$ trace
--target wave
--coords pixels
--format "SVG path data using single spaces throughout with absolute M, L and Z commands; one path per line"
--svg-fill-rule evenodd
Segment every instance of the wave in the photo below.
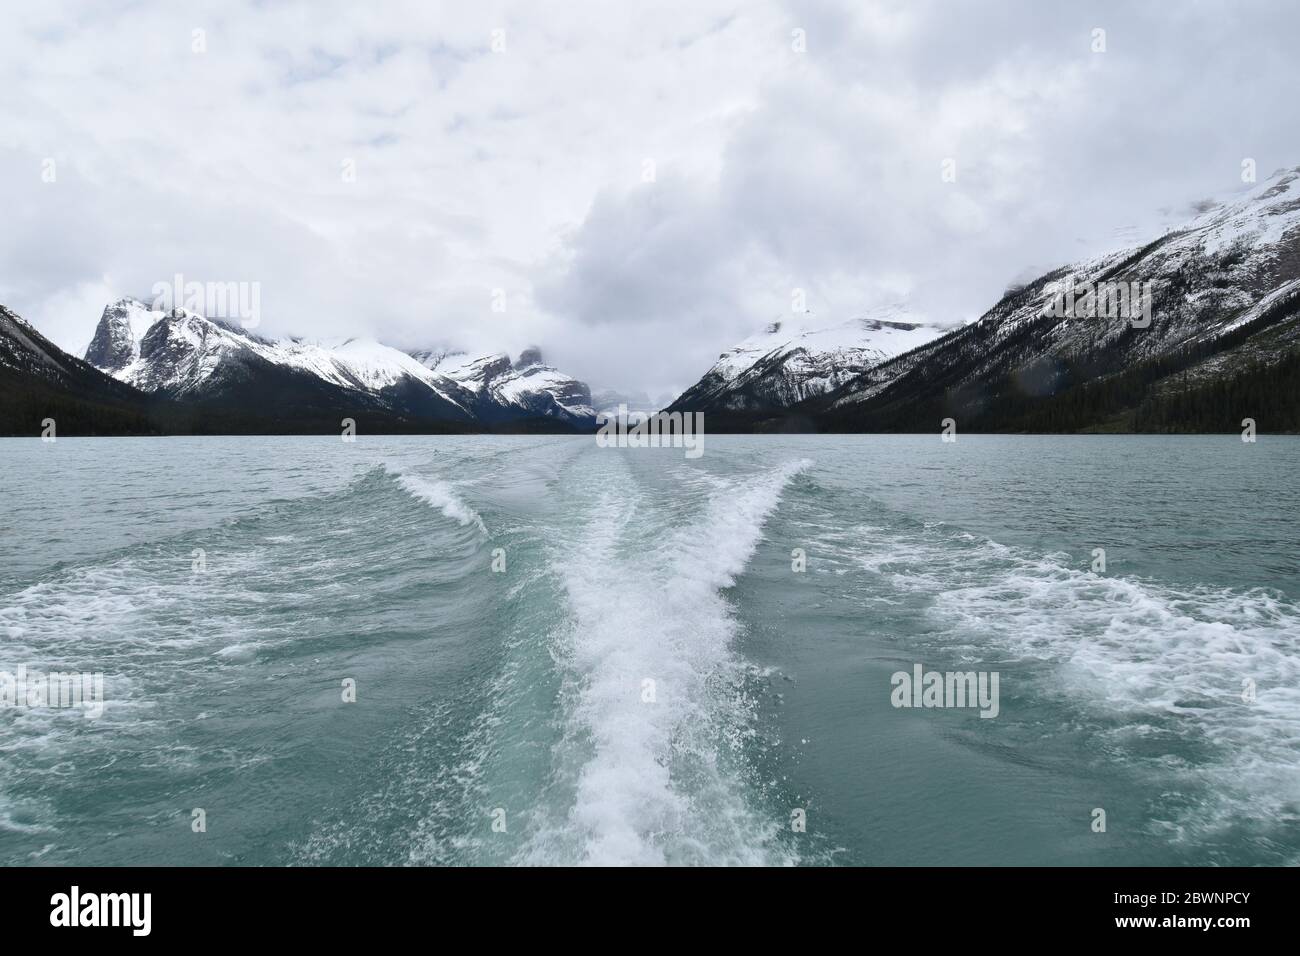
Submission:
M 873 528 L 874 547 L 857 557 L 862 567 L 885 576 L 897 589 L 933 595 L 928 614 L 941 627 L 928 641 L 967 661 L 1009 655 L 1014 662 L 1046 664 L 1048 680 L 1036 680 L 1036 691 L 1063 698 L 1075 709 L 1089 715 L 1096 742 L 1137 770 L 1155 768 L 1182 778 L 1190 789 L 1208 783 L 1211 792 L 1193 807 L 1167 808 L 1161 824 L 1175 835 L 1240 826 L 1243 819 L 1294 820 L 1300 810 L 1300 607 L 1274 591 L 1202 587 L 1185 588 L 1156 581 L 1095 573 L 1066 566 L 1064 556 L 1033 554 L 941 527 L 895 534 Z
M 793 854 L 779 844 L 777 821 L 757 815 L 747 804 L 739 750 L 751 726 L 750 701 L 736 691 L 744 672 L 731 647 L 738 628 L 723 590 L 743 571 L 761 539 L 764 525 L 791 479 L 810 464 L 800 459 L 755 477 L 719 481 L 704 503 L 703 512 L 646 552 L 638 518 L 653 524 L 657 516 L 638 514 L 639 500 L 626 501 L 607 490 L 583 536 L 558 552 L 553 562 L 567 596 L 572 624 L 557 645 L 557 656 L 569 673 L 565 697 L 567 726 L 557 763 L 571 766 L 571 804 L 563 820 L 541 827 L 522 862 L 579 862 L 598 865 L 793 863 Z
M 448 518 L 455 521 L 463 527 L 473 525 L 486 536 L 488 533 L 481 516 L 457 494 L 455 488 L 447 482 L 441 480 L 405 474 L 388 469 L 399 485 L 412 496 L 428 504 L 442 512 Z

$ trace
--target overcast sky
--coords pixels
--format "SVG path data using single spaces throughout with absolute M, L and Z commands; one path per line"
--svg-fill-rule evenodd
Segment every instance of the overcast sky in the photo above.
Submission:
M 659 394 L 689 386 L 725 348 L 791 309 L 792 289 L 804 289 L 813 315 L 830 323 L 896 301 L 939 321 L 977 318 L 1009 284 L 1093 252 L 1138 242 L 1190 213 L 1193 202 L 1242 190 L 1242 160 L 1254 159 L 1261 178 L 1300 161 L 1300 5 L 1289 2 L 795 2 L 522 0 L 516 3 L 122 2 L 7 4 L 0 36 L 0 298 L 67 349 L 82 350 L 106 301 L 127 294 L 142 296 L 177 272 L 194 281 L 260 282 L 263 334 L 370 335 L 405 349 L 449 344 L 484 352 L 540 345 L 550 362 L 592 383 Z

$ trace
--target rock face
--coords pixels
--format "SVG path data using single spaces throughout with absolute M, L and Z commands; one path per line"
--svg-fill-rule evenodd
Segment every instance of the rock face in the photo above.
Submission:
M 440 351 L 406 353 L 369 339 L 349 338 L 313 342 L 300 339 L 271 341 L 238 327 L 183 310 L 153 311 L 137 300 L 123 299 L 105 308 L 85 359 L 119 380 L 154 396 L 256 410 L 263 402 L 274 401 L 295 405 L 317 403 L 332 408 L 378 409 L 404 418 L 493 426 L 537 418 L 565 428 L 585 428 L 594 421 L 587 386 L 543 364 L 537 348 L 526 350 L 515 363 L 503 354 L 473 359 Z
M 102 370 L 118 371 L 129 365 L 139 357 L 140 341 L 158 315 L 136 299 L 124 298 L 105 307 L 94 337 L 84 359 Z

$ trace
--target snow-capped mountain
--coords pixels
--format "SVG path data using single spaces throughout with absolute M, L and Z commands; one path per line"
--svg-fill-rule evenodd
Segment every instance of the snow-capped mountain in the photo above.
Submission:
M 269 340 L 241 328 L 183 310 L 157 311 L 129 297 L 105 308 L 86 356 L 88 363 L 149 394 L 180 400 L 230 403 L 286 401 L 296 404 L 322 402 L 331 407 L 375 407 L 405 417 L 471 424 L 494 425 L 535 417 L 583 428 L 592 418 L 586 386 L 542 364 L 540 353 L 530 349 L 514 364 L 504 355 L 475 359 L 439 352 L 408 353 L 365 338 Z
M 708 372 L 671 404 L 671 409 L 720 413 L 757 413 L 786 408 L 832 391 L 884 361 L 939 337 L 948 328 L 913 316 L 901 305 L 876 309 L 860 317 L 830 325 L 817 325 L 808 313 L 789 320 L 775 321 L 721 355 Z
M 584 426 L 594 423 L 591 393 L 587 385 L 545 364 L 540 349 L 533 347 L 524 350 L 514 363 L 505 352 L 475 358 L 463 352 L 425 351 L 412 353 L 412 357 L 429 370 L 449 380 L 470 397 L 465 404 L 481 422 L 493 423 L 521 418 L 551 418 Z
M 976 322 L 873 368 L 802 411 L 826 427 L 848 430 L 938 430 L 941 418 L 953 417 L 961 428 L 980 430 L 1239 430 L 1242 418 L 1256 418 L 1284 431 L 1300 424 L 1292 378 L 1300 353 L 1300 167 L 1281 170 L 1247 193 L 1220 204 L 1141 247 L 1106 254 L 1054 271 L 1008 294 Z M 1066 290 L 1121 290 L 1149 292 L 1149 326 L 1133 300 L 1127 315 L 1103 314 L 1084 298 L 1076 298 L 1072 308 L 1060 308 Z

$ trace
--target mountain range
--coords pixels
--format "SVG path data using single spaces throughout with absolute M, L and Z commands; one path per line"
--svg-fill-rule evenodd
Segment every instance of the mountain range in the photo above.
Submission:
M 993 432 L 1235 432 L 1248 417 L 1261 431 L 1300 432 L 1300 167 L 1281 170 L 1237 199 L 1209 209 L 1146 244 L 1059 268 L 1007 293 L 980 318 L 875 363 L 831 387 L 800 397 L 802 385 L 828 381 L 820 372 L 786 381 L 805 359 L 786 342 L 772 349 L 742 347 L 746 358 L 737 370 L 732 353 L 726 353 L 704 379 L 675 402 L 672 410 L 701 411 L 712 430 L 761 431 L 938 432 L 948 418 L 958 430 Z M 1103 289 L 1115 305 L 1117 292 L 1134 293 L 1128 313 L 1096 304 Z
M 344 418 L 352 418 L 361 432 L 576 432 L 595 427 L 589 387 L 545 364 L 540 349 L 528 348 L 513 362 L 506 353 L 475 356 L 440 349 L 406 353 L 370 339 L 352 338 L 318 341 L 264 338 L 247 329 L 182 309 L 156 310 L 137 299 L 123 298 L 105 307 L 83 361 L 65 354 L 7 309 L 0 324 L 0 381 L 6 382 L 2 412 L 12 434 L 32 434 L 32 415 L 42 416 L 48 394 L 64 391 L 67 403 L 96 409 L 95 416 L 73 415 L 64 431 L 95 421 L 94 433 L 144 430 L 149 433 L 246 433 L 339 432 Z M 108 409 L 130 412 L 132 426 Z M 25 392 L 39 397 L 18 403 Z
M 1300 432 L 1300 173 L 1300 167 L 1281 170 L 1236 200 L 1212 207 L 1144 245 L 1063 266 L 1008 292 L 975 322 L 935 322 L 898 305 L 825 325 L 806 313 L 776 320 L 728 350 L 667 410 L 702 412 L 712 431 L 936 431 L 950 418 L 958 430 L 979 432 L 1236 431 L 1251 417 L 1261 431 Z M 644 411 L 661 404 L 607 390 L 594 397 L 588 385 L 545 364 L 540 349 L 482 355 L 434 349 L 405 352 L 369 339 L 268 339 L 242 327 L 182 310 L 157 311 L 138 299 L 123 298 L 106 306 L 83 360 L 66 354 L 11 311 L 0 305 L 0 434 L 36 435 L 44 418 L 56 419 L 61 434 L 329 433 L 350 417 L 361 432 L 582 432 L 594 429 L 598 411 L 623 403 Z

